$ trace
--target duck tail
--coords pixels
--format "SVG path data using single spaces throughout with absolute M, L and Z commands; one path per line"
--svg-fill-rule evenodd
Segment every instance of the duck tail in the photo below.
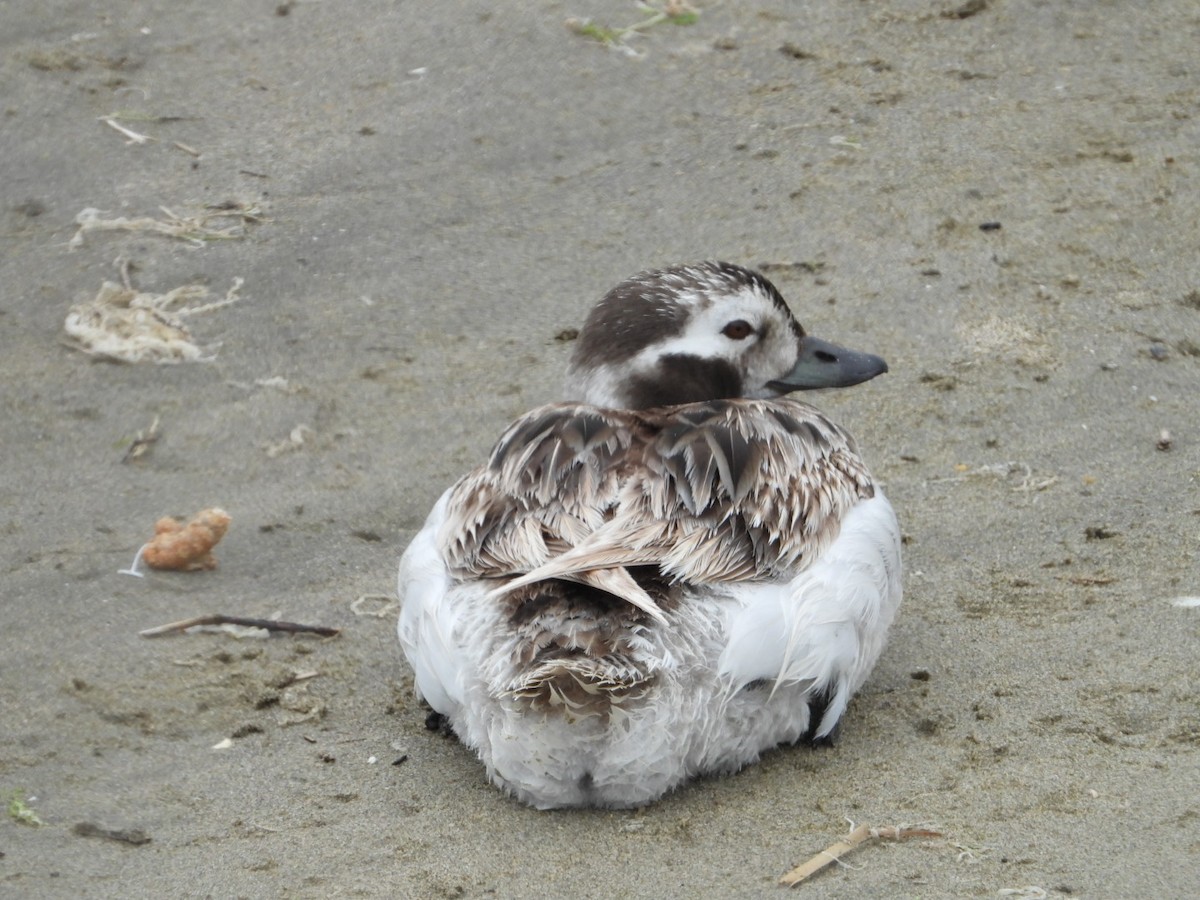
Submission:
M 579 718 L 594 715 L 608 715 L 627 699 L 640 695 L 663 663 L 655 657 L 653 641 L 647 639 L 647 617 L 608 590 L 587 584 L 556 580 L 520 587 L 503 598 L 509 609 L 508 639 L 496 646 L 490 661 L 492 692 L 519 702 L 524 707 L 539 710 L 559 709 L 563 714 Z

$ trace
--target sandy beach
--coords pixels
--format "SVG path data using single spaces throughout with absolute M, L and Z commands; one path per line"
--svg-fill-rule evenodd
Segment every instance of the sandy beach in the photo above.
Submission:
M 794 890 L 803 897 L 1186 897 L 1200 885 L 1200 7 L 1190 0 L 1049 3 L 1032 0 L 700 3 L 681 25 L 622 2 L 241 2 L 0 3 L 0 279 L 3 589 L 0 593 L 0 895 L 10 897 L 771 897 L 785 894 L 777 879 L 857 826 L 918 825 L 938 835 L 866 845 Z M 479 460 L 513 416 L 557 397 L 573 329 L 608 287 L 642 269 L 712 257 L 762 269 L 812 334 L 885 356 L 891 372 L 863 386 L 808 398 L 853 432 L 901 518 L 907 595 L 881 662 L 850 708 L 835 748 L 781 748 L 738 775 L 695 782 L 641 811 L 535 812 L 500 794 L 462 745 L 428 729 L 395 637 L 396 561 L 441 491 Z M 182 319 L 201 362 L 106 362 L 64 332 L 69 311 L 95 302 L 105 282 L 152 299 L 190 285 L 173 308 L 218 305 Z M 209 506 L 233 517 L 212 571 L 121 575 L 162 516 L 188 517 Z M 210 613 L 338 627 L 339 635 L 191 633 L 145 639 L 139 630 Z

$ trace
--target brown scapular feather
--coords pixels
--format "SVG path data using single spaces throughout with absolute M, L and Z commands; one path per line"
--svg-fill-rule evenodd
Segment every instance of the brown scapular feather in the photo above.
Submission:
M 536 409 L 514 423 L 496 445 L 487 464 L 456 484 L 440 540 L 455 576 L 507 579 L 491 593 L 496 598 L 543 580 L 563 579 L 593 586 L 621 598 L 655 620 L 666 620 L 655 601 L 624 569 L 649 565 L 676 582 L 738 581 L 779 576 L 798 571 L 836 536 L 839 519 L 854 502 L 873 493 L 873 485 L 850 437 L 813 407 L 791 398 L 771 401 L 718 401 L 643 411 L 601 409 L 580 404 L 557 404 Z

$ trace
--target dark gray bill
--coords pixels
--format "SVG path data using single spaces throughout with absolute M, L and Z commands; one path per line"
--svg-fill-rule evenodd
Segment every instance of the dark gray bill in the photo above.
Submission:
M 782 393 L 798 390 L 851 386 L 867 381 L 889 370 L 883 358 L 876 355 L 848 349 L 812 336 L 805 336 L 801 341 L 801 352 L 793 369 L 781 378 L 770 382 L 767 386 Z

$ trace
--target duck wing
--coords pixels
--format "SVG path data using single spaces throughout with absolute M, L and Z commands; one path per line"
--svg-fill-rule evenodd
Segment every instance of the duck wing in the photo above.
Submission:
M 675 582 L 706 583 L 786 578 L 807 567 L 836 538 L 842 518 L 855 503 L 874 494 L 874 484 L 849 435 L 814 408 L 797 400 L 715 401 L 641 412 L 592 411 L 591 415 L 637 417 L 637 428 L 626 419 L 621 432 L 629 438 L 604 466 L 603 511 L 595 527 L 557 554 L 546 548 L 545 559 L 491 592 L 496 596 L 548 579 L 581 579 L 589 572 L 650 566 Z
M 580 404 L 554 404 L 536 409 L 514 422 L 495 445 L 486 464 L 461 480 L 451 490 L 447 515 L 437 537 L 451 575 L 459 579 L 509 578 L 533 570 L 584 542 L 611 517 L 643 437 L 643 426 L 635 413 Z M 625 600 L 662 622 L 666 620 L 653 599 L 624 568 L 592 566 L 565 571 L 553 577 L 594 587 Z

